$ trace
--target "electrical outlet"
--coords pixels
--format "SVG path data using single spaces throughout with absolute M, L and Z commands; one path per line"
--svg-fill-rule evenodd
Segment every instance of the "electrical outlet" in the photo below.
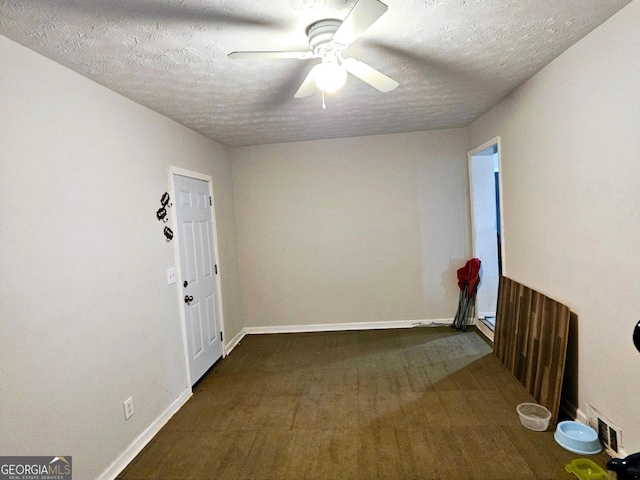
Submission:
M 127 420 L 134 414 L 134 410 L 132 397 L 130 397 L 124 401 L 124 408 L 125 420 Z
M 170 285 L 176 283 L 176 269 L 172 267 L 172 268 L 167 269 L 167 284 Z

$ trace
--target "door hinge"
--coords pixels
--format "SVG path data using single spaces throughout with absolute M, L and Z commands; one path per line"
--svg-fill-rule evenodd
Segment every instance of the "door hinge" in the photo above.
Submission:
M 218 264 L 214 265 L 214 270 L 216 275 L 218 274 L 218 270 L 217 265 Z
M 210 204 L 211 207 L 212 205 L 212 198 L 213 197 L 209 196 Z
M 223 340 L 223 332 L 220 332 L 220 338 L 222 342 Z

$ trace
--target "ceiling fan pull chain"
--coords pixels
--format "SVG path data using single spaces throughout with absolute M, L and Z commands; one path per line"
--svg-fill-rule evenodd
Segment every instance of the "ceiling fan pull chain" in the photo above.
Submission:
M 325 93 L 326 92 L 322 91 L 322 107 L 325 111 L 326 110 L 325 97 Z

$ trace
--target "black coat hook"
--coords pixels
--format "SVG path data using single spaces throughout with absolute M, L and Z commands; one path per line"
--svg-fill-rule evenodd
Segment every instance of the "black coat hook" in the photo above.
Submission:
M 161 200 L 161 204 L 163 207 L 170 208 L 172 205 L 172 203 L 170 203 L 170 196 L 167 191 L 162 196 L 160 202 Z
M 157 219 L 162 221 L 165 223 L 168 221 L 167 212 L 165 208 L 163 207 L 162 207 L 158 209 L 156 213 Z
M 172 240 L 174 234 L 173 233 L 173 232 L 169 227 L 165 226 L 164 229 L 164 234 L 166 238 L 166 241 L 169 242 Z

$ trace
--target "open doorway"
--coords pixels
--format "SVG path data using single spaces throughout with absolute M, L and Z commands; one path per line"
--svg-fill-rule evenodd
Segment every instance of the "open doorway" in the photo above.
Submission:
M 481 280 L 476 297 L 476 326 L 492 341 L 494 336 L 499 278 L 504 269 L 503 242 L 503 229 L 501 199 L 500 140 L 496 138 L 468 152 L 473 255 L 481 260 Z

